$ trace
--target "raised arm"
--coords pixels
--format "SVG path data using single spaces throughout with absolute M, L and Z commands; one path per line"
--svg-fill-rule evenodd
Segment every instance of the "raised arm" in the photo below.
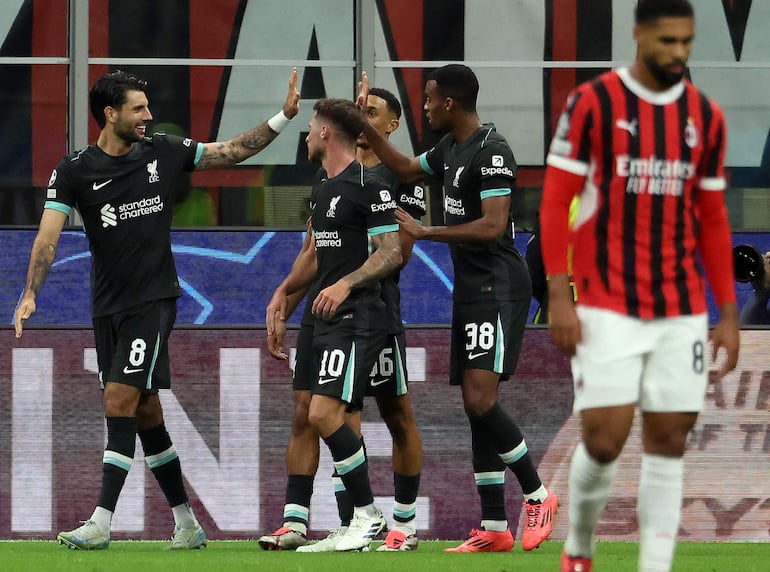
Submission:
M 252 129 L 223 142 L 212 142 L 203 144 L 203 152 L 196 166 L 196 170 L 220 168 L 232 166 L 258 153 L 274 140 L 289 121 L 298 114 L 300 94 L 297 87 L 298 75 L 297 69 L 293 68 L 290 77 L 287 97 L 282 109 L 277 115 Z
M 398 268 L 402 261 L 401 245 L 397 231 L 374 236 L 372 240 L 376 249 L 372 255 L 357 269 L 321 291 L 316 298 L 312 307 L 313 314 L 327 319 L 333 316 L 339 306 L 349 295 L 353 289 L 359 288 L 380 280 Z
M 23 324 L 36 310 L 35 299 L 41 288 L 54 261 L 56 250 L 61 233 L 68 215 L 54 209 L 44 209 L 38 232 L 34 240 L 29 260 L 27 276 L 24 292 L 14 315 L 15 334 L 17 338 L 22 338 Z
M 419 157 L 410 157 L 402 153 L 385 139 L 367 120 L 364 129 L 364 133 L 370 146 L 382 163 L 386 165 L 399 179 L 403 183 L 415 182 L 425 177 L 425 173 L 420 164 Z M 362 71 L 362 80 L 359 84 L 359 93 L 355 103 L 362 112 L 366 113 L 369 90 L 368 75 Z

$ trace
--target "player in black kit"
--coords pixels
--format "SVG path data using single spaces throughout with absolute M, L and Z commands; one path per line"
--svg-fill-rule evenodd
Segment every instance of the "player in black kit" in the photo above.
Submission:
M 291 296 L 308 287 L 308 276 L 313 282 L 310 291 L 319 293 L 308 303 L 315 318 L 312 350 L 316 364 L 308 415 L 309 423 L 329 446 L 336 470 L 351 498 L 354 508 L 352 522 L 334 548 L 341 551 L 363 549 L 385 527 L 385 518 L 374 505 L 364 448 L 357 434 L 345 421 L 345 412 L 349 405 L 363 399 L 369 374 L 387 338 L 386 308 L 380 296 L 380 280 L 400 266 L 402 258 L 395 213 L 396 203 L 384 182 L 355 160 L 355 144 L 365 121 L 351 101 L 323 99 L 316 102 L 307 140 L 309 160 L 321 163 L 327 175 L 314 185 L 311 197 L 312 247 L 305 250 L 314 254 L 306 272 L 291 273 L 283 285 L 286 295 Z M 375 249 L 370 255 L 370 239 Z
M 416 549 L 418 542 L 415 525 L 416 505 L 422 462 L 421 440 L 408 397 L 404 329 L 400 312 L 399 272 L 392 272 L 381 281 L 382 295 L 388 314 L 388 343 L 380 353 L 373 376 L 368 380 L 367 395 L 375 396 L 381 414 L 393 438 L 393 462 L 395 497 L 393 516 L 394 524 L 379 551 L 408 551 Z M 298 337 L 293 383 L 295 407 L 286 459 L 288 474 L 283 526 L 258 540 L 264 549 L 288 550 L 295 549 L 300 552 L 320 552 L 333 551 L 349 525 L 353 514 L 353 506 L 339 476 L 335 474 L 332 479 L 340 516 L 340 527 L 318 542 L 307 546 L 306 534 L 314 479 L 318 464 L 318 435 L 308 423 L 307 413 L 312 385 L 312 350 L 313 323 L 310 304 L 306 304 Z M 292 271 L 276 290 L 266 310 L 269 352 L 277 359 L 289 359 L 283 349 L 285 320 L 295 309 L 305 291 L 286 297 L 285 285 L 315 262 L 309 235 L 292 267 Z M 364 138 L 358 138 L 356 153 L 357 160 L 380 176 L 387 183 L 396 203 L 418 219 L 425 214 L 424 189 L 416 185 L 402 185 L 379 161 Z M 371 88 L 366 119 L 387 137 L 398 128 L 401 111 L 400 103 L 392 93 L 383 89 Z M 404 264 L 409 259 L 414 241 L 407 233 L 399 233 Z M 360 435 L 360 411 L 357 404 L 350 408 L 347 422 Z M 317 176 L 316 187 L 326 175 L 322 168 Z M 315 295 L 311 292 L 307 298 L 313 300 Z
M 58 534 L 59 542 L 73 549 L 103 549 L 109 546 L 112 515 L 133 459 L 138 434 L 148 463 L 172 508 L 175 524 L 171 549 L 199 548 L 207 544 L 205 533 L 190 508 L 177 453 L 165 427 L 158 390 L 171 387 L 167 342 L 176 317 L 176 300 L 181 294 L 170 244 L 172 206 L 179 177 L 183 172 L 231 166 L 263 150 L 299 111 L 296 68 L 290 76 L 288 94 L 281 112 L 253 129 L 223 142 L 201 143 L 189 139 L 158 133 L 146 137 L 147 124 L 153 119 L 145 91 L 148 83 L 120 70 L 100 77 L 89 93 L 91 112 L 101 129 L 97 142 L 63 158 L 51 175 L 39 230 L 33 244 L 25 288 L 15 315 L 16 338 L 21 338 L 23 325 L 36 309 L 35 299 L 54 260 L 58 240 L 72 207 L 79 209 L 92 255 L 91 290 L 94 330 L 108 439 L 103 455 L 101 495 L 92 516 L 79 528 Z
M 424 108 L 431 128 L 446 134 L 434 148 L 414 159 L 402 154 L 370 128 L 365 129 L 365 134 L 376 154 L 402 181 L 417 180 L 434 173 L 443 176 L 446 226 L 420 226 L 403 210 L 396 214 L 402 228 L 415 238 L 449 243 L 455 273 L 450 384 L 461 385 L 464 407 L 471 426 L 474 473 L 482 507 L 481 528 L 472 530 L 466 541 L 449 552 L 487 552 L 512 550 L 514 542 L 505 514 L 504 479 L 506 466 L 514 472 L 522 488 L 526 515 L 522 544 L 525 550 L 536 548 L 549 536 L 558 502 L 556 495 L 545 488 L 536 471 L 519 428 L 498 402 L 498 383 L 514 373 L 521 345 L 531 297 L 531 287 L 525 261 L 514 247 L 510 194 L 515 187 L 516 165 L 508 144 L 491 124 L 482 124 L 476 112 L 478 81 L 473 71 L 464 65 L 452 64 L 433 71 L 428 77 L 425 88 L 426 100 Z M 365 109 L 368 95 L 368 79 L 364 73 L 357 105 Z

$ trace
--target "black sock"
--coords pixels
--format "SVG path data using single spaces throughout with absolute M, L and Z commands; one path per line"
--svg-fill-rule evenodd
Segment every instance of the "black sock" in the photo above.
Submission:
M 473 462 L 474 475 L 481 504 L 482 520 L 507 521 L 505 506 L 505 465 L 502 461 L 489 435 L 479 424 L 475 423 L 474 418 L 469 417 L 471 427 Z
M 394 473 L 394 489 L 395 493 L 393 517 L 394 521 L 403 523 L 413 521 L 416 511 L 416 500 L 418 493 L 420 482 L 420 473 L 410 476 Z
M 352 519 L 354 508 L 352 499 L 336 469 L 335 468 L 332 478 L 333 487 L 340 520 L 340 525 L 344 527 L 349 525 Z
M 103 457 L 103 470 L 101 491 L 98 505 L 114 513 L 117 501 L 124 484 L 134 456 L 137 430 L 137 422 L 135 417 L 107 417 L 106 421 L 107 427 L 107 443 Z
M 159 426 L 138 432 L 145 455 L 146 462 L 159 484 L 170 506 L 174 507 L 188 502 L 189 498 L 186 492 L 182 476 L 181 465 L 178 455 L 163 422 Z
M 510 416 L 500 406 L 496 401 L 492 408 L 482 415 L 471 418 L 472 427 L 475 423 L 480 429 L 486 431 L 495 444 L 496 450 L 505 463 L 514 473 L 524 494 L 529 494 L 539 489 L 542 484 L 528 451 L 522 432 Z
M 373 497 L 368 476 L 368 467 L 364 450 L 360 440 L 347 424 L 343 424 L 339 429 L 324 439 L 331 452 L 335 467 L 347 490 L 355 507 L 365 506 L 373 503 Z
M 283 518 L 285 522 L 298 522 L 308 527 L 308 521 L 309 509 L 313 490 L 314 476 L 308 475 L 289 475 L 287 484 Z

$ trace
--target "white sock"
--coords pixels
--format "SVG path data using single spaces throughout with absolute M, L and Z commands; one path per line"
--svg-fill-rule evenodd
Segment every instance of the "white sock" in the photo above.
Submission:
M 541 484 L 541 485 L 538 489 L 531 493 L 523 495 L 524 501 L 528 503 L 531 501 L 535 501 L 535 503 L 542 503 L 547 499 L 548 495 L 548 491 L 545 486 Z
M 415 521 L 416 520 L 412 519 L 406 522 L 397 521 L 393 521 L 394 524 L 393 529 L 397 530 L 403 533 L 407 536 L 416 535 L 416 530 Z
M 114 513 L 105 508 L 97 506 L 89 520 L 90 520 L 96 523 L 100 530 L 108 534 L 110 533 L 111 527 L 111 519 Z
M 304 535 L 307 535 L 307 526 L 303 523 L 298 522 L 294 521 L 288 521 L 283 523 L 283 526 L 291 529 Z
M 600 464 L 590 457 L 582 441 L 580 442 L 572 456 L 569 478 L 569 527 L 567 539 L 565 545 L 565 552 L 571 556 L 592 557 L 594 549 L 594 533 L 600 515 L 607 503 L 616 471 L 617 461 L 604 464 Z
M 494 520 L 481 520 L 481 527 L 485 530 L 497 532 L 505 532 L 508 528 L 508 524 L 507 520 L 502 521 Z
M 680 520 L 683 489 L 683 461 L 681 457 L 666 457 L 658 455 L 643 454 L 642 459 L 637 508 L 640 536 L 639 572 L 669 571 L 672 565 Z
M 188 503 L 184 503 L 171 508 L 174 518 L 176 524 L 184 528 L 190 528 L 198 525 L 198 522 L 194 515 L 193 511 Z
M 363 506 L 354 508 L 354 513 L 364 514 L 368 517 L 373 517 L 377 514 L 377 510 L 374 504 L 370 504 Z

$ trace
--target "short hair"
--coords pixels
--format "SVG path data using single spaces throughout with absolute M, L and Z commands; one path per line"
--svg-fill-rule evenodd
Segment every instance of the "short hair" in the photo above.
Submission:
M 466 110 L 475 112 L 476 108 L 476 103 L 479 87 L 477 78 L 473 71 L 467 66 L 460 64 L 450 64 L 436 69 L 429 74 L 426 81 L 435 81 L 438 88 L 442 95 L 453 98 Z
M 355 142 L 365 128 L 366 120 L 354 102 L 350 100 L 330 98 L 324 98 L 318 100 L 314 105 L 313 109 L 318 116 L 331 122 L 338 128 L 349 142 Z
M 393 93 L 383 88 L 372 87 L 369 91 L 369 95 L 378 97 L 385 101 L 387 109 L 394 114 L 397 119 L 400 119 L 402 112 L 401 104 Z
M 106 121 L 104 114 L 105 107 L 109 106 L 115 108 L 121 107 L 127 101 L 126 92 L 131 90 L 145 92 L 148 82 L 124 71 L 117 70 L 104 75 L 95 82 L 89 93 L 90 111 L 100 128 L 104 128 Z
M 641 25 L 646 25 L 654 23 L 658 18 L 665 17 L 694 17 L 694 10 L 689 0 L 639 0 L 635 10 L 635 23 Z

